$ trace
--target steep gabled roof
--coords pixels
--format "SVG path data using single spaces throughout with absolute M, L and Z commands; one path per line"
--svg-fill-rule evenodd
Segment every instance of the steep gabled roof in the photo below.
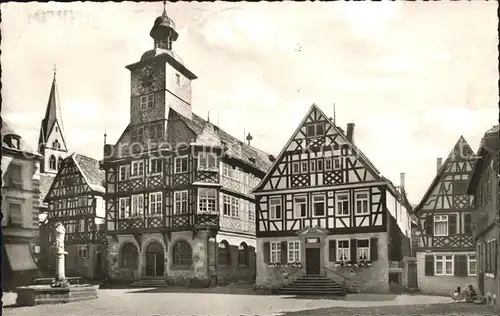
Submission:
M 455 154 L 457 150 L 464 150 L 471 154 L 475 154 L 463 136 L 460 136 L 459 140 L 458 140 L 449 154 L 447 158 L 441 166 L 427 190 L 419 203 L 414 209 L 414 213 L 417 214 L 420 210 L 434 189 L 441 179 L 446 169 L 448 164 L 454 159 Z M 460 148 L 463 144 L 464 147 Z
M 67 157 L 63 161 L 63 166 L 58 172 L 54 179 L 53 179 L 49 189 L 45 196 L 45 199 L 53 189 L 53 187 L 56 182 L 57 181 L 53 181 L 58 178 L 64 167 L 68 161 L 72 161 L 81 174 L 85 182 L 93 192 L 105 194 L 104 182 L 105 180 L 105 173 L 101 168 L 100 170 L 99 161 L 90 157 L 77 153 L 73 153 Z
M 371 171 L 374 176 L 379 178 L 384 181 L 388 181 L 387 179 L 383 178 L 373 164 L 361 151 L 361 150 L 350 141 L 347 138 L 343 130 L 334 124 L 316 104 L 312 104 L 310 108 L 305 115 L 296 129 L 282 149 L 275 160 L 269 168 L 269 170 L 259 184 L 253 191 L 254 192 L 261 190 L 272 174 L 277 166 L 282 160 L 288 148 L 299 132 L 299 131 L 313 111 L 316 111 L 322 116 L 326 119 L 327 123 L 331 124 L 332 127 L 335 131 L 352 150 L 355 155 L 360 158 L 361 162 L 364 163 L 368 170 Z
M 478 156 L 479 160 L 475 164 L 471 178 L 468 185 L 467 192 L 469 194 L 475 194 L 475 190 L 481 176 L 484 164 L 486 163 L 486 158 L 492 154 L 490 153 L 495 153 L 495 151 L 498 156 L 500 149 L 500 130 L 499 125 L 495 125 L 485 133 L 481 141 L 478 151 Z
M 99 161 L 90 157 L 77 153 L 73 153 L 70 157 L 74 160 L 77 167 L 80 171 L 91 189 L 96 192 L 105 193 L 104 183 L 105 179 L 105 174 L 104 170 L 100 169 Z

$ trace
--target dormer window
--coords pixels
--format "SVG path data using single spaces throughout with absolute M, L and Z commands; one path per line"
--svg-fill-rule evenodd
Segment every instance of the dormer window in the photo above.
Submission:
M 325 124 L 323 123 L 317 123 L 315 124 L 311 124 L 307 126 L 307 137 L 317 137 L 324 136 L 325 132 Z
M 3 139 L 6 144 L 13 149 L 20 149 L 20 136 L 13 134 L 7 134 L 9 135 L 4 135 Z
M 141 109 L 152 108 L 154 104 L 154 94 L 149 94 L 140 97 L 140 107 Z
M 180 85 L 180 74 L 176 73 L 175 76 L 175 81 L 177 85 Z

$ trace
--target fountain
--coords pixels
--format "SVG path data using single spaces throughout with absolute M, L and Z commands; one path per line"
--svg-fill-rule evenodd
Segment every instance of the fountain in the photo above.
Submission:
M 34 280 L 34 285 L 16 287 L 17 297 L 17 306 L 30 306 L 40 304 L 54 304 L 93 299 L 98 297 L 97 291 L 99 287 L 98 285 L 84 284 L 72 284 L 72 279 L 77 281 L 81 278 L 68 278 L 65 274 L 65 255 L 67 254 L 64 243 L 65 235 L 65 229 L 62 223 L 59 222 L 55 224 L 56 250 L 55 255 L 57 256 L 56 265 L 56 274 L 55 278 L 43 278 Z M 45 281 L 49 281 L 49 284 L 43 284 Z

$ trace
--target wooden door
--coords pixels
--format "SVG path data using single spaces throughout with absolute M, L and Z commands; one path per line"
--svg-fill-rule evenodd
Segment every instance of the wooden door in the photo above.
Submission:
M 307 275 L 316 275 L 320 274 L 320 248 L 306 248 L 306 271 Z
M 413 288 L 418 288 L 417 273 L 417 267 L 416 263 L 409 263 L 408 266 L 408 287 Z

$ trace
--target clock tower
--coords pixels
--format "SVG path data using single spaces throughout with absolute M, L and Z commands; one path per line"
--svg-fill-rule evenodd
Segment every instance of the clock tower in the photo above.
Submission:
M 139 62 L 126 66 L 131 72 L 131 95 L 130 118 L 131 140 L 144 139 L 143 135 L 153 135 L 158 140 L 161 136 L 157 130 L 165 131 L 165 122 L 169 115 L 169 111 L 173 110 L 188 119 L 192 119 L 191 98 L 191 81 L 197 78 L 184 64 L 182 60 L 172 51 L 173 44 L 178 37 L 174 21 L 167 15 L 164 2 L 164 11 L 155 21 L 150 33 L 153 40 L 153 48 L 143 54 Z M 155 139 L 149 139 L 149 141 L 155 141 Z

